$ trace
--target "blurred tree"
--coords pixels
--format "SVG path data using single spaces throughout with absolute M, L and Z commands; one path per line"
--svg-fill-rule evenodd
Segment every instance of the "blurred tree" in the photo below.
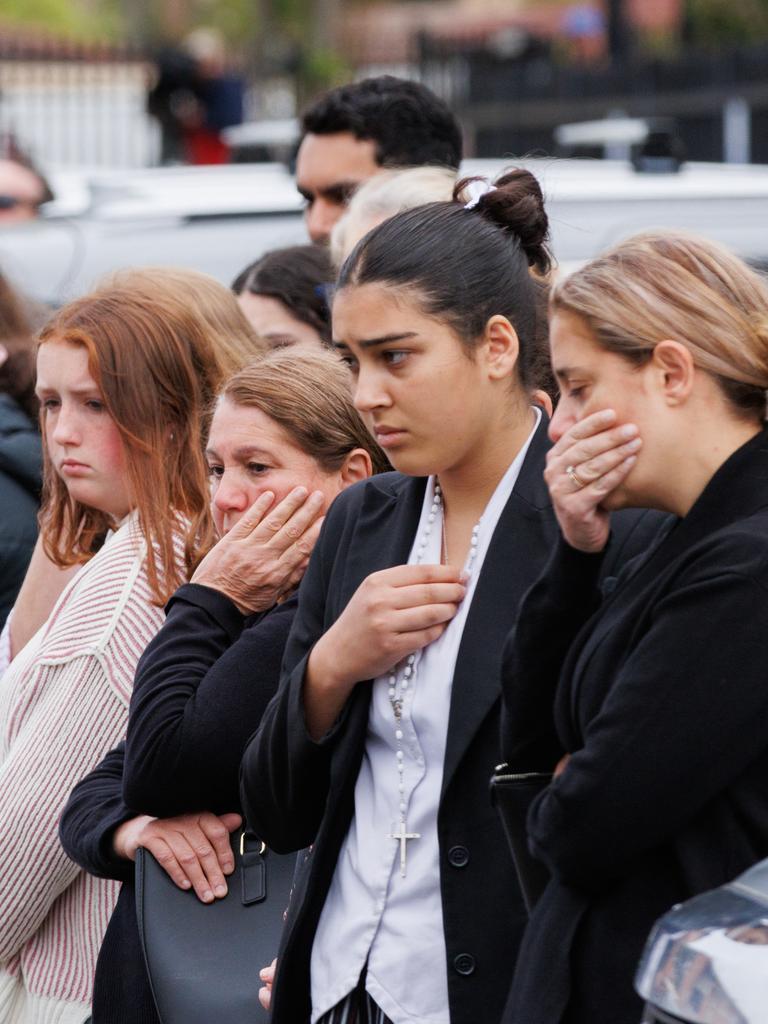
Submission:
M 255 74 L 289 73 L 295 76 L 301 103 L 322 89 L 350 77 L 350 68 L 337 46 L 337 30 L 343 11 L 353 0 L 0 0 L 0 22 L 37 26 L 50 32 L 88 41 L 124 41 L 152 50 L 162 43 L 179 42 L 192 28 L 206 26 L 219 29 L 232 48 L 233 55 L 244 56 Z M 358 4 L 367 0 L 354 0 Z
M 735 41 L 745 42 L 768 37 L 768 0 L 685 0 L 685 33 L 686 41 L 696 44 L 715 45 L 726 45 Z
M 250 8 L 258 10 L 260 28 L 255 48 L 265 73 L 276 70 L 275 63 L 280 64 L 279 70 L 288 71 L 295 76 L 299 106 L 303 106 L 315 93 L 349 78 L 352 71 L 337 47 L 337 31 L 345 0 L 260 0 Z
M 36 26 L 54 33 L 90 41 L 119 38 L 121 25 L 119 0 L 0 0 L 0 19 L 8 24 Z

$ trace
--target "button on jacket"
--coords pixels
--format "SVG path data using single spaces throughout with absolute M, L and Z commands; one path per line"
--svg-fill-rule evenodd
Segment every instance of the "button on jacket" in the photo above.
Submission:
M 299 607 L 286 651 L 280 689 L 244 756 L 241 778 L 243 805 L 250 823 L 278 853 L 313 846 L 292 897 L 279 958 L 272 1007 L 272 1024 L 303 1024 L 310 1016 L 310 958 L 314 934 L 354 810 L 354 790 L 364 751 L 372 682 L 358 683 L 335 727 L 319 744 L 311 741 L 305 729 L 301 697 L 306 660 L 313 644 L 338 617 L 362 581 L 373 572 L 406 562 L 418 523 L 426 481 L 387 473 L 346 490 L 332 504 L 300 591 Z M 450 1015 L 452 1024 L 494 1024 L 501 1016 L 526 915 L 502 829 L 488 794 L 488 780 L 499 753 L 500 654 L 524 592 L 539 575 L 556 540 L 557 529 L 542 474 L 548 444 L 544 417 L 490 543 L 465 628 L 454 672 L 442 787 L 437 820 Z M 614 549 L 618 560 L 644 528 L 656 530 L 659 522 L 627 516 Z M 449 851 L 461 845 L 472 854 L 461 871 L 449 866 Z
M 560 545 L 544 576 L 527 596 L 505 656 L 503 740 L 505 758 L 516 771 L 553 766 L 566 750 L 572 756 L 563 774 L 533 804 L 528 821 L 531 849 L 553 874 L 527 928 L 504 1024 L 595 1024 L 637 1024 L 642 1006 L 633 991 L 633 975 L 653 921 L 677 902 L 727 882 L 768 853 L 768 430 L 764 430 L 730 457 L 716 473 L 685 518 L 677 520 L 646 556 L 624 573 L 601 605 L 597 578 L 602 559 Z

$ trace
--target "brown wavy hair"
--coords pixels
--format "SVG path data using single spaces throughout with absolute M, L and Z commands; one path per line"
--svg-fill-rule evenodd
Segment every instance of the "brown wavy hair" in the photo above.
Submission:
M 103 282 L 101 287 L 120 287 L 124 285 L 142 293 L 145 303 L 161 302 L 169 295 L 190 305 L 203 320 L 211 336 L 226 375 L 230 375 L 254 359 L 270 351 L 270 345 L 256 333 L 230 290 L 209 274 L 186 268 L 164 267 L 146 267 L 117 272 Z
M 352 379 L 348 369 L 336 354 L 319 349 L 315 351 L 290 352 L 277 350 L 236 373 L 224 386 L 221 395 L 237 405 L 255 407 L 277 423 L 303 452 L 312 457 L 325 472 L 334 472 L 341 468 L 347 455 L 356 448 L 362 448 L 370 454 L 374 474 L 392 469 L 385 454 L 365 426 L 352 401 Z
M 6 278 L 0 273 L 0 344 L 6 349 L 7 357 L 0 365 L 0 393 L 9 394 L 24 410 L 32 421 L 36 419 L 39 408 L 34 390 L 35 376 L 35 343 L 33 331 L 20 299 Z
M 191 302 L 186 288 L 153 287 L 150 302 L 146 280 L 141 274 L 133 285 L 130 273 L 67 305 L 46 324 L 40 335 L 40 344 L 55 342 L 83 346 L 88 354 L 88 365 L 123 441 L 128 480 L 143 537 L 155 557 L 146 559 L 148 580 L 156 602 L 162 605 L 186 578 L 215 539 L 209 505 L 209 484 L 202 446 L 208 412 L 214 397 L 229 373 L 238 366 L 238 355 L 222 348 L 198 304 Z M 114 525 L 107 514 L 72 499 L 45 450 L 43 500 L 40 522 L 45 552 L 60 567 L 86 562 L 97 550 L 107 529 Z M 184 566 L 180 566 L 173 547 L 180 528 L 184 543 Z M 240 367 L 253 353 L 244 342 L 240 350 Z M 233 303 L 237 301 L 221 286 Z

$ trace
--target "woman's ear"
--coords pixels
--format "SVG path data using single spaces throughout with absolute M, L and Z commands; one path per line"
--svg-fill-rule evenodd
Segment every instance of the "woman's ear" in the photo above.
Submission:
M 551 419 L 553 414 L 553 402 L 551 397 L 547 392 L 542 389 L 535 389 L 531 396 L 531 400 L 534 404 L 538 405 L 543 409 L 547 416 Z
M 519 355 L 519 341 L 516 331 L 508 319 L 501 315 L 495 315 L 487 322 L 484 334 L 485 350 L 490 379 L 506 379 L 513 374 Z
M 356 448 L 347 455 L 339 471 L 339 491 L 354 483 L 372 476 L 372 461 L 369 453 L 365 449 Z
M 688 400 L 693 387 L 696 370 L 691 353 L 687 347 L 679 342 L 669 339 L 657 343 L 653 351 L 652 364 L 657 373 L 666 403 L 671 406 L 679 406 Z

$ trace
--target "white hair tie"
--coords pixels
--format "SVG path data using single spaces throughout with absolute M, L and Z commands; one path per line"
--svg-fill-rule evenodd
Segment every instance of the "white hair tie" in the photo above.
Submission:
M 488 182 L 480 180 L 475 180 L 470 182 L 464 191 L 470 197 L 465 204 L 464 209 L 471 210 L 478 204 L 481 198 L 487 194 L 496 190 L 496 187 Z

